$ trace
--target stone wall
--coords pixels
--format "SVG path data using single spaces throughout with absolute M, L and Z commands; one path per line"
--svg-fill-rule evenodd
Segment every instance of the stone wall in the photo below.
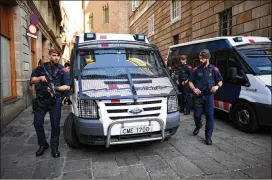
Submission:
M 173 36 L 178 35 L 180 43 L 207 38 L 215 37 L 219 36 L 219 13 L 227 9 L 232 8 L 232 35 L 240 35 L 247 34 L 245 35 L 264 36 L 271 37 L 272 33 L 271 24 L 271 1 L 263 0 L 258 0 L 254 1 L 250 0 L 229 0 L 225 1 L 219 0 L 205 1 L 196 0 L 192 1 L 181 1 L 181 19 L 174 23 L 171 23 L 170 13 L 171 9 L 170 5 L 170 1 L 156 1 L 150 8 L 145 2 L 141 3 L 139 8 L 134 12 L 130 11 L 129 23 L 130 33 L 136 33 L 134 32 L 148 34 L 148 18 L 154 14 L 155 22 L 155 33 L 149 37 L 149 40 L 156 45 L 157 45 L 163 57 L 166 57 L 168 52 L 169 46 L 173 44 Z M 131 8 L 131 1 L 130 6 Z
M 129 2 L 127 1 L 106 1 L 108 2 L 102 1 L 89 1 L 89 2 L 85 8 L 85 32 L 90 32 L 89 26 L 89 22 L 88 24 L 90 14 L 93 13 L 93 28 L 92 32 L 101 33 L 129 33 L 129 29 L 128 24 L 129 20 L 128 19 L 128 6 Z M 104 25 L 103 20 L 103 7 L 107 4 L 108 4 L 109 10 L 109 23 Z

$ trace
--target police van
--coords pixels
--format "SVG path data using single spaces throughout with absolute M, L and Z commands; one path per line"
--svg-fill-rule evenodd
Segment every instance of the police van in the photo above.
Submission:
M 112 145 L 150 141 L 163 141 L 168 139 L 175 134 L 179 126 L 180 120 L 180 116 L 177 101 L 177 90 L 173 83 L 168 71 L 156 46 L 149 43 L 145 35 L 137 34 L 108 34 L 86 33 L 76 37 L 75 44 L 71 56 L 71 61 L 72 97 L 72 111 L 65 120 L 64 127 L 64 137 L 67 144 L 72 147 L 76 148 L 80 148 L 82 144 L 93 145 L 103 145 L 107 148 Z
M 226 37 L 220 37 L 198 40 L 171 46 L 169 50 L 168 61 L 176 61 L 182 55 L 187 55 L 187 63 L 194 67 L 199 66 L 199 52 L 203 49 L 208 49 L 211 53 L 211 58 L 210 63 L 218 67 L 223 77 L 223 86 L 216 91 L 214 103 L 214 108 L 224 111 L 229 113 L 229 117 L 235 124 L 238 129 L 245 132 L 254 132 L 258 130 L 261 125 L 272 126 L 271 89 L 271 78 L 272 66 L 271 62 L 272 56 L 271 39 L 264 37 L 240 36 L 230 36 Z

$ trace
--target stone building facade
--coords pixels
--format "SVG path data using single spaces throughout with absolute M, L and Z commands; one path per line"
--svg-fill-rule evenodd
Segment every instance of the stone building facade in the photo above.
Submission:
M 24 110 L 30 106 L 32 101 L 32 92 L 29 88 L 29 81 L 32 70 L 38 65 L 38 61 L 42 58 L 45 63 L 47 60 L 49 48 L 53 47 L 57 49 L 61 52 L 60 23 L 62 19 L 61 18 L 60 9 L 58 0 L 40 1 L 9 0 L 1 3 L 0 5 L 1 31 L 0 30 L 1 40 L 1 86 L 1 130 L 10 122 Z M 27 35 L 28 30 L 27 30 L 30 23 L 30 15 L 35 13 L 38 17 L 38 29 L 37 38 L 32 38 Z
M 271 20 L 271 0 L 211 0 L 213 1 L 203 0 L 182 1 L 178 0 L 164 1 L 148 0 L 150 1 L 131 1 L 129 7 L 129 25 L 130 33 L 142 33 L 148 35 L 150 41 L 157 45 L 163 57 L 167 57 L 168 50 L 170 45 L 196 40 L 220 36 L 237 35 L 249 35 L 271 37 L 272 33 Z
M 129 28 L 128 24 L 129 20 L 128 11 L 129 1 L 86 1 L 82 1 L 82 5 L 84 16 L 84 32 L 108 33 L 129 33 Z

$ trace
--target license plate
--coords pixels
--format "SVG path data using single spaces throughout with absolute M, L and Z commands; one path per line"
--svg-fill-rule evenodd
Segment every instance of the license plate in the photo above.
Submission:
M 120 134 L 122 135 L 131 134 L 145 133 L 153 131 L 152 130 L 152 126 L 138 126 L 134 127 L 127 127 L 121 128 Z

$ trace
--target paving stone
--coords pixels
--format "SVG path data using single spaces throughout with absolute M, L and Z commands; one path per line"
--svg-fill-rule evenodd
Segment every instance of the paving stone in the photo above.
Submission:
M 272 178 L 271 175 L 271 164 L 265 166 L 263 166 L 252 168 L 246 169 L 241 171 L 250 177 L 254 179 L 270 179 Z
M 182 157 L 178 157 L 171 159 L 166 159 L 166 161 L 170 166 L 178 175 L 178 176 L 182 177 L 186 177 L 191 176 L 204 174 L 204 172 L 200 169 L 198 167 L 185 157 L 184 156 Z
M 67 161 L 74 160 L 86 159 L 90 159 L 91 157 L 91 153 L 87 152 L 83 150 L 68 150 L 70 151 L 66 151 Z
M 193 163 L 198 166 L 201 170 L 207 174 L 218 173 L 222 172 L 226 170 L 225 167 L 220 164 L 214 160 L 210 158 L 204 158 L 202 159 L 192 160 Z
M 150 176 L 149 178 L 148 174 L 142 165 L 131 165 L 133 166 L 122 167 L 121 166 L 120 171 L 122 175 L 125 179 L 150 179 Z
M 1 174 L 3 174 L 6 169 L 10 169 L 8 168 L 15 163 L 17 163 L 18 159 L 18 156 L 14 155 L 2 156 L 2 153 L 1 156 Z
M 146 147 L 139 149 L 135 150 L 136 155 L 141 158 L 141 157 L 150 156 L 158 155 L 157 151 L 156 151 L 150 147 Z
M 31 166 L 24 167 L 20 167 L 14 166 L 12 168 L 6 169 L 3 173 L 3 175 L 1 172 L 1 178 L 4 179 L 30 179 L 32 175 L 32 173 L 35 167 L 35 165 L 31 165 Z
M 168 148 L 157 150 L 156 150 L 159 155 L 164 159 L 171 159 L 179 157 L 180 157 L 184 156 L 177 150 L 173 147 L 169 148 Z
M 95 178 L 102 177 L 106 177 L 115 176 L 120 174 L 120 171 L 119 170 L 116 162 L 94 162 L 93 164 L 93 168 L 94 176 Z
M 153 156 L 141 157 L 140 159 L 141 161 L 144 165 L 146 169 L 146 171 L 150 173 L 151 172 L 160 171 L 160 170 L 169 168 L 168 164 L 159 156 L 157 155 Z
M 81 170 L 90 169 L 91 167 L 91 160 L 75 160 L 73 161 L 66 161 L 64 167 L 63 171 L 65 172 L 70 171 L 74 171 Z
M 249 179 L 249 177 L 243 173 L 239 171 L 230 171 L 232 172 L 227 172 L 216 174 L 208 175 L 206 175 L 202 178 L 207 179 Z
M 36 157 L 35 155 L 30 155 L 32 156 L 18 156 L 21 158 L 17 158 L 18 161 L 17 162 L 12 165 L 14 165 L 18 167 L 26 167 L 30 165 L 34 165 L 37 164 L 40 157 Z
M 62 179 L 92 179 L 92 175 L 91 170 L 83 170 L 81 171 L 76 171 L 68 172 L 64 172 L 62 176 Z
M 61 171 L 63 167 L 64 163 L 64 158 L 58 158 L 56 159 L 44 160 L 37 163 L 36 167 L 33 173 L 32 179 L 43 179 L 45 178 L 50 179 L 59 177 L 61 175 Z
M 169 168 L 165 168 L 167 169 L 162 169 L 158 171 L 154 171 L 149 173 L 149 174 L 152 179 L 161 180 L 167 180 L 180 179 L 178 175 L 175 172 L 175 171 Z
M 271 163 L 271 152 L 266 152 L 264 153 L 256 154 L 256 156 L 269 163 Z
M 201 151 L 205 153 L 207 153 L 219 151 L 219 148 L 213 145 L 211 146 L 209 146 L 203 143 L 198 143 L 193 145 Z M 214 141 L 213 142 L 214 144 Z
M 229 143 L 234 145 L 238 147 L 247 151 L 252 154 L 257 154 L 262 153 L 267 151 L 267 150 L 250 142 L 246 141 L 245 141 L 241 138 L 235 137 L 228 141 Z
M 232 153 L 233 156 L 237 157 L 237 159 L 239 159 L 245 164 L 252 167 L 253 166 L 262 165 L 267 164 L 267 162 L 258 157 L 246 152 L 242 152 L 238 153 Z
M 107 162 L 112 161 L 110 162 L 115 162 L 115 152 L 102 151 L 100 152 L 91 152 L 92 160 L 93 164 L 95 162 Z
M 27 156 L 35 156 L 36 152 L 39 148 L 39 146 L 37 145 L 24 145 L 21 149 L 21 150 L 18 155 L 18 156 L 22 157 Z
M 172 143 L 170 144 L 177 149 L 181 154 L 189 159 L 195 160 L 198 159 L 206 158 L 207 155 L 201 151 L 193 145 L 188 143 L 189 144 L 181 144 L 183 143 L 176 141 L 178 142 Z
M 107 177 L 94 178 L 94 180 L 131 180 L 126 177 L 124 177 L 120 174 L 118 175 Z
M 118 166 L 125 166 L 137 164 L 140 164 L 140 160 L 139 159 L 136 155 L 135 152 L 131 151 L 129 152 L 116 152 L 115 154 L 115 158 Z
M 240 153 L 244 151 L 244 150 L 234 145 L 227 143 L 217 143 L 213 146 L 217 146 L 219 149 L 224 151 L 228 153 Z
M 20 141 L 15 144 L 15 142 L 11 142 L 12 140 L 4 146 L 1 150 L 1 156 L 11 155 L 15 155 L 19 153 L 21 150 L 24 144 L 24 142 L 20 142 Z

